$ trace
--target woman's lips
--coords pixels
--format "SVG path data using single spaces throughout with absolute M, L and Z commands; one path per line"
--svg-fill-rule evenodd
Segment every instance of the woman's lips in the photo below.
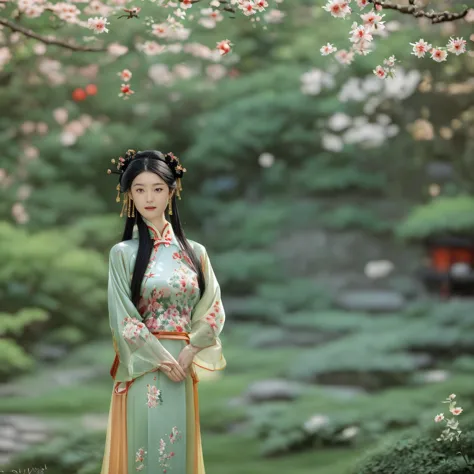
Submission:
M 145 209 L 150 210 L 156 209 L 156 207 L 145 207 Z

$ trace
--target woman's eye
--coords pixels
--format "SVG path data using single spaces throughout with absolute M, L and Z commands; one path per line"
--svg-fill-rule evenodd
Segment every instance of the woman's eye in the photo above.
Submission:
M 157 190 L 158 191 L 162 191 L 163 188 L 156 188 L 155 191 Z

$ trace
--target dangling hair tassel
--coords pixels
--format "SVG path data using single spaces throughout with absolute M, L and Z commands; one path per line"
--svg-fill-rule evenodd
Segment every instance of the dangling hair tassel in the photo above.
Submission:
M 116 202 L 120 202 L 120 184 L 117 184 L 116 189 L 118 191 L 116 199 Z
M 121 219 L 122 218 L 126 209 L 127 205 L 127 198 L 124 196 L 123 204 L 122 209 L 120 215 Z
M 177 195 L 178 199 L 182 200 L 181 199 L 181 196 L 180 191 L 183 189 L 181 183 L 181 178 L 177 178 Z

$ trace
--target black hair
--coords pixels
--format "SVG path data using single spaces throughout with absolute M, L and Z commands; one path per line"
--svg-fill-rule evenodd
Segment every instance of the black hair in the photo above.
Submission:
M 129 191 L 134 180 L 141 173 L 147 171 L 152 172 L 159 176 L 168 186 L 172 190 L 176 189 L 176 179 L 172 170 L 165 160 L 162 152 L 155 150 L 146 150 L 137 152 L 126 168 L 120 178 L 120 191 L 125 192 Z M 126 218 L 122 241 L 132 239 L 134 226 L 136 223 L 139 234 L 139 245 L 131 285 L 131 300 L 138 309 L 142 281 L 148 265 L 153 247 L 153 241 L 150 237 L 147 225 L 135 207 L 135 216 Z M 186 238 L 180 221 L 176 198 L 176 192 L 173 192 L 172 203 L 172 215 L 169 216 L 172 228 L 183 250 L 192 262 L 198 277 L 199 288 L 202 296 L 205 290 L 205 278 L 198 257 Z

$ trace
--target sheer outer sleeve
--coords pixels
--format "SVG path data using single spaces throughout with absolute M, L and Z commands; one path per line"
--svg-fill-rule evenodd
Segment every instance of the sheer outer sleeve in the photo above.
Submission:
M 154 335 L 150 333 L 148 329 L 142 321 L 140 314 L 131 300 L 130 280 L 128 276 L 131 274 L 129 266 L 130 262 L 129 251 L 122 242 L 112 247 L 109 257 L 108 301 L 109 319 L 115 352 L 119 359 L 119 363 L 114 381 L 119 382 L 130 381 L 150 371 L 158 369 L 162 362 L 175 360 Z
M 206 284 L 206 288 L 200 300 L 194 308 L 192 314 L 192 321 L 190 337 L 190 341 L 193 346 L 203 349 L 194 356 L 193 363 L 199 368 L 211 371 L 222 370 L 226 365 L 226 361 L 223 355 L 222 345 L 219 336 L 222 330 L 225 319 L 225 314 L 221 299 L 220 287 L 217 280 L 212 267 L 206 250 L 203 246 L 199 244 L 198 251 L 204 274 Z

